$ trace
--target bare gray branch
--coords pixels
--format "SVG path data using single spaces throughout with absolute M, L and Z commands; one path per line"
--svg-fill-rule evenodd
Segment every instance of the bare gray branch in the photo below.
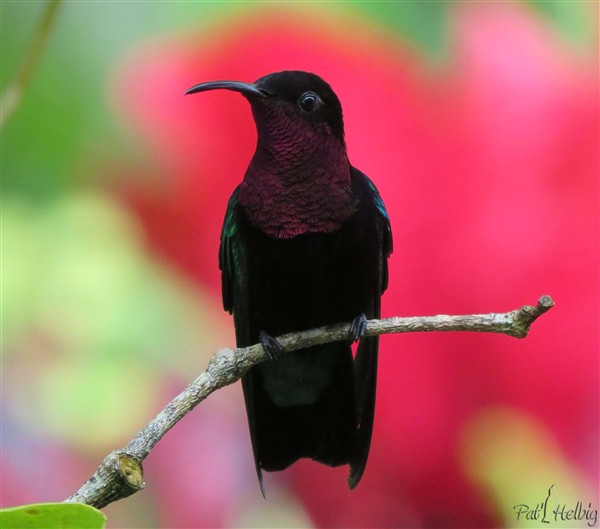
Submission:
M 249 368 L 268 359 L 260 343 L 250 347 L 234 349 L 221 349 L 214 354 L 205 370 L 175 398 L 123 448 L 112 452 L 106 457 L 92 477 L 73 495 L 64 501 L 84 503 L 101 508 L 116 500 L 126 497 L 142 489 L 144 485 L 142 462 L 160 440 L 176 423 L 213 392 L 240 379 Z M 540 316 L 552 308 L 555 304 L 549 296 L 542 296 L 536 306 L 524 306 L 511 312 L 452 316 L 444 315 L 425 317 L 394 317 L 378 320 L 368 320 L 365 336 L 414 332 L 443 332 L 458 331 L 499 333 L 518 338 L 526 337 L 533 322 Z M 277 338 L 286 353 L 324 343 L 348 340 L 349 324 L 342 323 L 284 335 Z

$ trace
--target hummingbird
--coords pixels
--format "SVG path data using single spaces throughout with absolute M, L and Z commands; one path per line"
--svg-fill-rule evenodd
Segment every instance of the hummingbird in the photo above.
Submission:
M 393 250 L 389 215 L 375 185 L 366 175 L 350 164 L 346 147 L 341 103 L 329 84 L 315 74 L 302 71 L 282 71 L 263 76 L 253 83 L 225 80 L 201 83 L 190 88 L 186 94 L 222 89 L 240 93 L 250 104 L 257 131 L 256 149 L 243 178 L 229 199 L 221 233 L 219 255 L 224 309 L 233 315 L 238 348 L 261 342 L 269 359 L 251 369 L 241 378 L 258 481 L 264 497 L 262 471 L 282 471 L 300 458 L 308 458 L 332 467 L 349 464 L 348 486 L 353 489 L 363 476 L 370 448 L 374 418 L 379 337 L 364 337 L 367 320 L 380 317 L 381 296 L 388 286 L 388 258 Z M 318 345 L 284 355 L 276 335 L 341 322 L 350 322 L 347 341 Z M 352 342 L 359 342 L 354 357 Z

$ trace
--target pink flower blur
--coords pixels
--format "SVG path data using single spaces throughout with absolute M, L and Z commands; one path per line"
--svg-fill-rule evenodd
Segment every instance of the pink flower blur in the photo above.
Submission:
M 390 212 L 395 242 L 390 285 L 383 302 L 383 316 L 502 311 L 533 303 L 543 294 L 550 294 L 558 305 L 536 324 L 527 340 L 520 341 L 502 336 L 462 334 L 386 336 L 382 340 L 376 423 L 369 465 L 360 486 L 351 493 L 345 489 L 345 472 L 303 462 L 290 469 L 292 485 L 319 526 L 483 527 L 498 524 L 494 508 L 464 475 L 458 455 L 462 427 L 478 411 L 496 405 L 508 406 L 536 418 L 551 432 L 571 462 L 597 480 L 598 391 L 598 201 L 598 81 L 584 57 L 576 60 L 560 47 L 551 28 L 517 4 L 463 4 L 453 18 L 452 69 L 433 75 L 394 38 L 370 28 L 364 20 L 347 19 L 332 32 L 332 20 L 286 16 L 265 11 L 255 17 L 224 23 L 208 33 L 152 43 L 135 51 L 117 72 L 112 93 L 120 115 L 150 147 L 155 168 L 118 189 L 144 224 L 150 242 L 159 254 L 214 291 L 216 308 L 220 309 L 217 252 L 220 229 L 228 197 L 241 178 L 254 149 L 255 133 L 248 105 L 241 96 L 227 92 L 181 97 L 186 88 L 203 81 L 225 79 L 249 81 L 281 69 L 305 69 L 321 75 L 333 86 L 344 106 L 347 142 L 351 162 L 375 180 Z

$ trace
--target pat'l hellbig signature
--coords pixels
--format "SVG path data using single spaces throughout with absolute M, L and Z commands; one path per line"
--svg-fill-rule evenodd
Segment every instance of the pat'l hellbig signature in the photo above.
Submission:
M 593 527 L 597 525 L 598 521 L 598 509 L 593 507 L 592 502 L 588 502 L 587 508 L 582 501 L 578 501 L 573 505 L 559 502 L 554 483 L 548 490 L 547 496 L 544 501 L 537 504 L 533 507 L 527 504 L 518 504 L 513 507 L 516 513 L 517 521 L 521 520 L 538 521 L 547 524 L 558 523 L 570 521 L 585 521 L 589 527 Z M 550 501 L 553 495 L 555 501 Z

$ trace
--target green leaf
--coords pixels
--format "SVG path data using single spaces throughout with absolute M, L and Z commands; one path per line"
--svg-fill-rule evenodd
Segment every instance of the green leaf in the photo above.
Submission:
M 104 529 L 106 522 L 105 514 L 90 506 L 76 503 L 47 503 L 45 504 L 33 504 L 4 509 L 0 509 L 0 528 L 5 529 Z

